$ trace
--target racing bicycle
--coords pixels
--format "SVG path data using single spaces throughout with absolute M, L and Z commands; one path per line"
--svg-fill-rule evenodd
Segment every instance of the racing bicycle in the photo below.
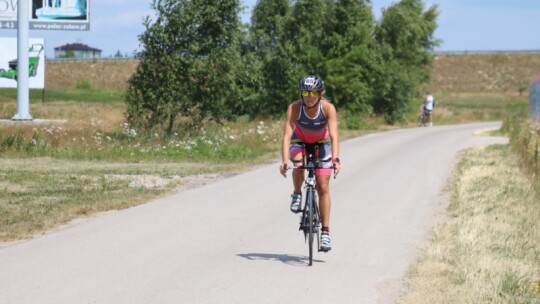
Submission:
M 305 239 L 308 245 L 309 255 L 309 266 L 312 266 L 314 242 L 317 241 L 317 248 L 318 252 L 322 251 L 320 241 L 320 230 L 321 224 L 316 186 L 315 170 L 323 168 L 323 163 L 331 161 L 331 159 L 324 161 L 319 158 L 319 144 L 304 144 L 302 154 L 303 156 L 301 161 L 294 161 L 294 163 L 299 162 L 303 164 L 289 169 L 303 169 L 307 171 L 307 177 L 305 180 L 305 203 L 302 209 L 300 219 L 300 225 L 299 230 L 303 231 Z
M 429 116 L 426 110 L 424 110 L 418 115 L 417 122 L 417 126 L 419 127 L 421 126 L 426 127 L 428 124 L 429 120 Z

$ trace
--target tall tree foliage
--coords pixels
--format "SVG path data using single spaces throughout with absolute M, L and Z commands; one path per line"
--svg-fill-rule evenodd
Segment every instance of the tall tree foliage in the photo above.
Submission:
M 433 37 L 436 26 L 436 21 L 438 13 L 436 4 L 424 12 L 424 6 L 421 0 L 402 0 L 383 11 L 381 20 L 376 29 L 375 35 L 378 45 L 378 52 L 383 60 L 383 74 L 379 74 L 376 83 L 377 92 L 373 102 L 376 112 L 385 116 L 387 122 L 392 123 L 401 120 L 410 109 L 410 101 L 415 95 L 418 84 L 428 80 L 429 75 L 425 67 L 431 64 L 433 55 L 431 51 L 439 42 Z
M 140 62 L 136 72 L 130 80 L 126 95 L 128 120 L 149 129 L 161 128 L 170 134 L 178 117 L 188 117 L 195 125 L 208 117 L 219 119 L 245 114 L 256 115 L 282 115 L 291 99 L 298 96 L 298 81 L 304 75 L 314 73 L 323 77 L 327 84 L 327 94 L 338 107 L 354 114 L 374 112 L 385 117 L 390 124 L 402 119 L 409 109 L 419 84 L 427 80 L 429 76 L 427 67 L 432 61 L 431 51 L 438 41 L 433 38 L 438 14 L 436 5 L 424 10 L 422 0 L 401 0 L 383 11 L 381 21 L 375 21 L 369 0 L 258 0 L 249 26 L 239 24 L 239 0 L 154 0 L 152 6 L 158 12 L 155 22 L 147 18 L 144 23 L 147 31 L 139 36 L 143 49 L 138 55 Z
M 328 94 L 335 104 L 353 113 L 371 112 L 370 102 L 373 97 L 373 76 L 378 62 L 372 46 L 373 42 L 372 36 L 374 20 L 369 1 L 365 0 L 340 0 L 336 2 L 332 18 L 329 19 L 323 46 L 326 58 L 325 65 L 326 78 L 328 83 Z
M 293 52 L 291 45 L 287 43 L 285 28 L 287 21 L 290 16 L 291 6 L 288 0 L 259 0 L 253 11 L 251 21 L 250 34 L 253 51 L 260 65 L 260 83 L 257 89 L 258 101 L 263 105 L 258 109 L 260 114 L 271 114 L 282 113 L 286 107 L 287 101 L 290 97 L 291 88 L 290 75 L 293 65 L 294 60 L 290 57 Z
M 157 18 L 154 23 L 148 16 L 143 23 L 147 30 L 139 37 L 143 50 L 136 55 L 140 60 L 139 66 L 129 81 L 126 96 L 127 107 L 126 116 L 131 123 L 149 129 L 161 128 L 170 134 L 173 129 L 175 120 L 180 116 L 188 117 L 196 124 L 206 117 L 220 119 L 230 115 L 228 103 L 240 99 L 241 92 L 237 80 L 243 78 L 241 74 L 244 70 L 239 65 L 242 61 L 240 43 L 241 26 L 239 20 L 240 0 L 154 0 L 151 6 L 157 13 Z

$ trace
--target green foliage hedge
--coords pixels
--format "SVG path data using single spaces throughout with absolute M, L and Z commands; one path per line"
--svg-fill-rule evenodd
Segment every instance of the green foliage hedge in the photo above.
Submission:
M 382 116 L 391 124 L 402 120 L 408 112 L 418 86 L 429 79 L 428 67 L 432 62 L 432 49 L 439 43 L 433 36 L 438 15 L 437 6 L 432 6 L 426 10 L 421 0 L 402 0 L 383 10 L 381 20 L 375 21 L 369 0 L 259 0 L 254 8 L 250 25 L 241 24 L 239 16 L 241 5 L 239 0 L 162 0 L 151 3 L 156 13 L 155 21 L 148 16 L 144 22 L 146 30 L 140 37 L 142 49 L 136 56 L 141 60 L 136 72 L 131 78 L 126 95 L 127 117 L 131 124 L 149 130 L 162 130 L 169 134 L 177 127 L 179 118 L 188 118 L 192 126 L 199 126 L 208 118 L 215 120 L 230 119 L 238 116 L 283 115 L 288 104 L 299 97 L 298 82 L 306 74 L 317 74 L 326 80 L 328 97 L 339 109 L 354 115 L 376 114 Z
M 519 116 L 515 116 L 505 121 L 503 125 L 503 131 L 509 134 L 510 143 L 514 151 L 516 151 L 520 157 L 524 166 L 531 175 L 538 186 L 540 186 L 540 146 L 539 148 L 540 140 L 540 127 L 539 125 Z

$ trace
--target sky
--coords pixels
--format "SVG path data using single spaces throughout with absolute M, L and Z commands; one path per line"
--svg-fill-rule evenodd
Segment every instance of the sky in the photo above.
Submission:
M 512 51 L 540 50 L 540 39 L 538 19 L 540 15 L 540 0 L 424 0 L 425 8 L 438 4 L 440 13 L 435 38 L 442 40 L 441 44 L 434 50 L 439 52 Z M 114 56 L 119 50 L 122 55 L 132 55 L 134 51 L 140 50 L 138 35 L 144 31 L 143 20 L 145 16 L 154 16 L 155 11 L 150 8 L 151 0 L 88 0 L 90 7 L 90 31 L 30 30 L 30 38 L 45 38 L 46 57 L 54 57 L 54 48 L 70 43 L 82 43 L 94 48 L 102 49 L 102 57 Z M 380 18 L 382 9 L 394 4 L 396 0 L 371 0 L 376 19 Z M 240 0 L 245 7 L 241 17 L 243 23 L 249 23 L 251 12 L 258 0 Z M 17 37 L 17 30 L 0 30 L 0 37 Z M 7 2 L 12 0 L 0 0 L 0 10 L 5 7 Z

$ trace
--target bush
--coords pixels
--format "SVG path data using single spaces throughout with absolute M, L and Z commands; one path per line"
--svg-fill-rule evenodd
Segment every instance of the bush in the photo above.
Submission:
M 506 120 L 502 128 L 505 133 L 509 134 L 510 140 L 510 144 L 513 150 L 517 152 L 521 159 L 524 166 L 532 175 L 537 185 L 540 181 L 540 160 L 539 158 L 540 126 L 527 119 L 525 119 L 516 116 Z

